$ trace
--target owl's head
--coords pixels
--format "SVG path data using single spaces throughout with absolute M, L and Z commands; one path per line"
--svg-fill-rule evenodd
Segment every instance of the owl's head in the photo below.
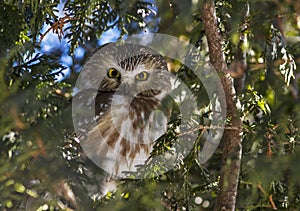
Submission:
M 132 44 L 124 44 L 126 45 L 115 46 L 117 45 L 110 46 L 97 58 L 99 66 L 97 68 L 101 73 L 102 80 L 99 87 L 99 90 L 104 91 L 117 91 L 122 94 L 127 95 L 133 95 L 136 97 L 153 97 L 159 95 L 163 92 L 168 92 L 171 88 L 169 75 L 166 62 L 163 57 L 156 52 L 149 48 Z

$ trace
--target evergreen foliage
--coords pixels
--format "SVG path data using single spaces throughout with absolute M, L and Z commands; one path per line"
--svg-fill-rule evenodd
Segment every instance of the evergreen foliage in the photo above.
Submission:
M 102 198 L 96 196 L 90 197 L 88 193 L 97 191 L 97 175 L 102 173 L 93 163 L 80 155 L 80 145 L 75 141 L 71 115 L 71 95 L 78 75 L 78 71 L 88 56 L 98 47 L 103 34 L 109 30 L 114 29 L 120 32 L 119 39 L 125 39 L 127 35 L 149 31 L 170 34 L 190 41 L 200 51 L 190 57 L 200 69 L 199 57 L 207 61 L 208 55 L 200 9 L 203 2 L 171 0 L 167 1 L 117 0 L 62 1 L 42 0 L 6 1 L 0 1 L 0 192 L 0 210 L 20 210 L 28 208 L 35 210 L 195 210 L 211 210 L 214 206 L 217 194 L 221 163 L 222 143 L 209 161 L 203 165 L 198 164 L 196 157 L 198 151 L 202 146 L 201 140 L 195 145 L 192 153 L 184 159 L 178 158 L 176 169 L 160 175 L 161 163 L 151 163 L 149 169 L 142 165 L 139 171 L 148 171 L 153 177 L 142 180 L 127 180 L 122 182 L 117 191 Z M 240 57 L 240 48 L 246 55 L 247 70 L 243 89 L 237 94 L 241 104 L 241 115 L 243 119 L 243 146 L 242 165 L 238 189 L 237 210 L 300 210 L 300 130 L 300 3 L 296 1 L 252 1 L 240 0 L 216 1 L 219 28 L 224 38 L 224 50 L 229 67 Z M 187 68 L 173 61 L 169 61 L 172 71 L 189 86 L 197 100 L 202 115 L 178 116 L 175 110 L 167 132 L 156 146 L 153 153 L 160 153 L 171 148 L 177 143 L 176 127 L 180 118 L 189 118 L 200 125 L 209 118 L 209 101 L 201 84 Z M 58 44 L 48 51 L 43 48 L 45 40 L 54 33 L 64 46 Z M 61 60 L 65 55 L 73 59 L 70 65 Z M 81 58 L 75 53 L 79 49 L 84 49 L 85 55 Z M 242 36 L 247 37 L 247 42 L 240 42 Z

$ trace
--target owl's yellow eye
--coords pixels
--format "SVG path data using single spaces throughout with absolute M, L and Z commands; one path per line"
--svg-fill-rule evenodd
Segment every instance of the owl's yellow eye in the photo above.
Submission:
M 148 73 L 145 71 L 139 73 L 135 76 L 136 80 L 144 81 L 148 79 Z
M 110 78 L 119 78 L 120 76 L 120 72 L 114 68 L 110 68 L 107 73 L 107 76 Z

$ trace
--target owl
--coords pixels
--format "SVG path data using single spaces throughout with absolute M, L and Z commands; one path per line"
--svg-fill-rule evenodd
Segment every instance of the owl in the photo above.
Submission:
M 73 103 L 73 121 L 77 136 L 86 155 L 90 159 L 102 169 L 106 172 L 107 177 L 101 190 L 104 194 L 112 189 L 109 184 L 110 182 L 120 178 L 126 178 L 126 172 L 136 171 L 137 165 L 144 164 L 149 157 L 153 146 L 156 140 L 166 132 L 169 113 L 169 109 L 164 108 L 163 101 L 167 97 L 171 90 L 170 74 L 167 67 L 167 63 L 161 55 L 150 48 L 133 44 L 125 44 L 121 45 L 113 44 L 108 44 L 97 51 L 88 60 L 85 64 L 77 81 L 76 87 L 79 89 L 79 93 L 74 96 Z

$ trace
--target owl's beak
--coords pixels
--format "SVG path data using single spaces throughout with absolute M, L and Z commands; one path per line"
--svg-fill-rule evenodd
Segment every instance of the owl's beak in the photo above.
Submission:
M 132 91 L 132 89 L 130 85 L 128 84 L 123 84 L 122 89 L 124 90 L 122 90 L 124 94 L 125 95 L 129 95 Z
M 132 85 L 132 82 L 131 84 L 129 78 L 125 78 L 127 79 L 123 79 L 121 82 L 121 85 L 119 87 L 120 90 L 123 94 L 129 96 L 127 95 L 132 95 L 134 93 L 134 89 Z
M 131 81 L 131 78 L 129 77 L 123 77 L 121 80 L 121 86 L 119 87 L 124 95 L 128 95 L 133 94 L 134 91 L 133 88 Z

